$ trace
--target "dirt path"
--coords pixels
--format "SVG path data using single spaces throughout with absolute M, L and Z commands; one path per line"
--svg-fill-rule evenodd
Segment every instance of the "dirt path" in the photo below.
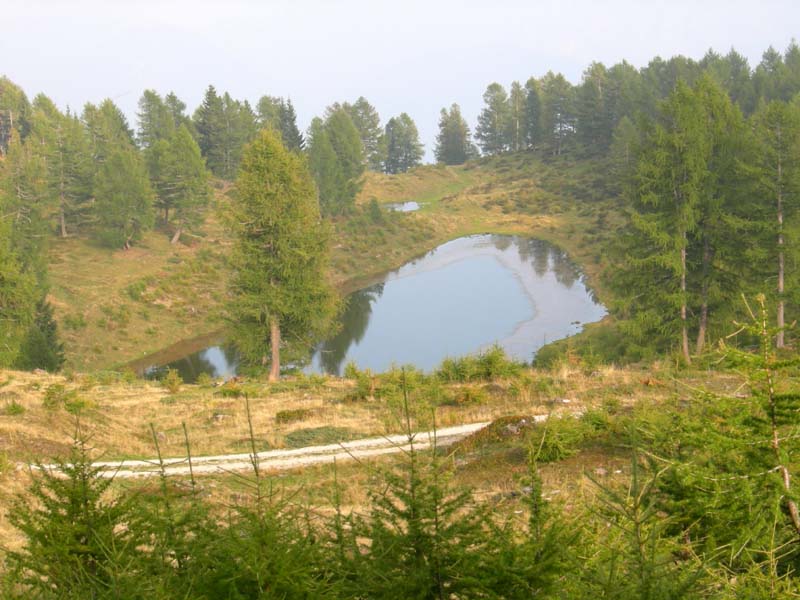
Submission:
M 331 462 L 366 458 L 402 452 L 409 449 L 408 435 L 403 434 L 369 438 L 335 444 L 307 447 L 295 449 L 266 451 L 257 454 L 260 468 L 264 470 L 284 470 Z M 251 454 L 229 454 L 223 455 L 192 457 L 191 470 L 195 475 L 245 471 L 253 469 Z M 157 476 L 160 472 L 157 459 L 145 460 L 131 460 L 112 462 L 98 462 L 94 464 L 102 468 L 101 477 L 132 478 Z M 489 421 L 444 428 L 435 430 L 435 439 L 437 447 L 445 447 L 487 426 Z M 190 468 L 186 457 L 164 459 L 165 472 L 169 475 L 189 475 Z M 434 431 L 413 433 L 414 449 L 429 449 L 434 439 Z M 57 465 L 43 465 L 47 469 L 56 469 Z M 544 415 L 535 419 L 545 420 Z

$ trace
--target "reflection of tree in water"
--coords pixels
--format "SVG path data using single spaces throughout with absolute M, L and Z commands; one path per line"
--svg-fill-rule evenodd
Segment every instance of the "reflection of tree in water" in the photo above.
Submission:
M 552 269 L 558 282 L 567 288 L 570 289 L 579 277 L 579 273 L 575 265 L 570 261 L 565 252 L 552 247 L 551 255 L 552 265 Z
M 320 364 L 325 372 L 333 374 L 340 373 L 343 362 L 351 345 L 362 340 L 369 323 L 372 311 L 372 305 L 383 293 L 385 283 L 380 283 L 355 292 L 348 297 L 346 307 L 340 318 L 340 330 L 335 336 L 321 344 L 317 349 L 320 356 Z
M 521 260 L 526 261 L 530 258 L 532 262 L 535 273 L 540 277 L 544 276 L 547 272 L 550 266 L 549 259 L 552 248 L 550 244 L 541 240 L 527 240 L 527 243 L 520 243 L 519 250 Z
M 512 246 L 512 244 L 517 243 L 517 238 L 512 236 L 500 235 L 492 235 L 490 239 L 492 243 L 498 250 L 502 251 L 506 250 Z

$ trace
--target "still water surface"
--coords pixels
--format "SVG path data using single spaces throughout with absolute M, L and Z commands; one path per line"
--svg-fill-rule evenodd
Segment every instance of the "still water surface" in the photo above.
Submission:
M 442 245 L 422 257 L 386 274 L 373 284 L 352 294 L 340 319 L 339 333 L 321 344 L 314 350 L 305 372 L 341 374 L 348 361 L 377 372 L 385 370 L 393 364 L 412 364 L 424 370 L 434 369 L 443 359 L 480 351 L 496 343 L 517 359 L 528 362 L 543 344 L 577 333 L 583 324 L 599 320 L 607 313 L 585 286 L 580 272 L 562 251 L 542 241 L 511 236 L 477 235 L 457 239 Z M 178 370 L 186 381 L 193 381 L 201 371 L 218 378 L 235 375 L 239 362 L 234 349 L 223 345 L 213 345 L 169 364 Z

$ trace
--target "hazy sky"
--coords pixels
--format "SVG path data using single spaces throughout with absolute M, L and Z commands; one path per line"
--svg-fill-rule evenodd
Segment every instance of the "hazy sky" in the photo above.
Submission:
M 194 111 L 209 83 L 253 104 L 263 94 L 292 97 L 302 129 L 330 103 L 364 96 L 378 109 L 383 121 L 404 111 L 416 121 L 430 159 L 440 108 L 458 101 L 472 128 L 482 104 L 481 96 L 487 84 L 495 80 L 504 84 L 561 70 L 574 84 L 593 59 L 609 65 L 624 59 L 641 68 L 653 57 L 681 54 L 698 59 L 711 47 L 724 53 L 733 46 L 755 66 L 768 45 L 783 51 L 794 37 L 800 37 L 800 3 L 796 0 L 672 0 L 668 1 L 444 0 L 234 0 L 213 2 L 209 0 L 1 0 L 0 71 L 22 86 L 30 97 L 42 91 L 64 108 L 80 109 L 85 102 L 111 97 L 133 121 L 140 92 L 149 87 L 163 93 L 173 90 Z

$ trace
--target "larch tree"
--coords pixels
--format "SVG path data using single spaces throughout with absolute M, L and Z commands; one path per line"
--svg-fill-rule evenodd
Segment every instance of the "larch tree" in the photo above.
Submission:
M 487 88 L 483 96 L 484 106 L 478 118 L 478 124 L 475 131 L 475 136 L 484 155 L 496 155 L 509 149 L 509 122 L 511 116 L 508 95 L 502 85 L 493 82 Z
M 525 85 L 526 102 L 525 105 L 525 121 L 524 141 L 526 149 L 535 149 L 540 143 L 542 134 L 541 121 L 541 99 L 539 85 L 538 81 L 534 77 L 530 77 Z
M 439 131 L 437 135 L 437 144 L 434 152 L 437 162 L 449 165 L 457 165 L 462 164 L 476 153 L 472 144 L 469 126 L 461 113 L 459 105 L 454 103 L 449 109 L 441 108 L 439 123 Z
M 516 152 L 526 148 L 525 134 L 527 129 L 527 95 L 525 90 L 518 81 L 514 81 L 511 85 L 508 100 L 508 113 L 507 132 L 506 136 L 510 150 Z
M 329 233 L 321 219 L 315 186 L 304 157 L 285 148 L 276 132 L 263 129 L 245 150 L 228 221 L 235 241 L 231 259 L 233 271 L 229 309 L 235 343 L 249 360 L 270 366 L 270 381 L 279 379 L 282 347 L 294 345 L 308 351 L 329 326 L 337 307 L 333 291 L 326 279 Z
M 386 145 L 386 156 L 384 166 L 384 171 L 390 174 L 403 173 L 420 164 L 424 153 L 423 146 L 420 142 L 417 128 L 414 122 L 408 114 L 402 113 L 397 117 L 391 118 L 387 123 L 384 134 Z
M 368 169 L 374 171 L 379 171 L 383 168 L 384 156 L 384 146 L 382 141 L 383 131 L 380 124 L 380 117 L 375 107 L 368 102 L 362 95 L 353 103 L 345 103 L 340 106 L 350 117 L 359 134 L 363 151 L 363 158 Z M 329 115 L 337 109 L 339 105 L 334 105 Z
M 95 176 L 94 191 L 99 232 L 100 238 L 107 246 L 128 249 L 134 241 L 140 238 L 142 232 L 152 227 L 153 221 L 152 202 L 153 196 L 144 161 L 134 148 L 113 148 Z
M 68 224 L 74 229 L 88 220 L 91 206 L 92 179 L 94 170 L 90 143 L 84 127 L 74 116 L 62 114 L 48 97 L 39 94 L 34 100 L 31 113 L 31 138 L 34 151 L 42 157 L 45 166 L 49 203 L 57 212 L 58 227 L 61 237 L 68 236 Z
M 560 74 L 548 72 L 540 82 L 542 113 L 541 120 L 543 141 L 553 155 L 561 155 L 567 144 L 567 140 L 575 133 L 574 94 L 574 90 L 571 84 Z
M 151 182 L 155 193 L 156 205 L 163 213 L 164 224 L 169 224 L 171 210 L 176 221 L 175 230 L 171 240 L 173 244 L 178 242 L 185 228 L 195 224 L 200 220 L 201 210 L 207 205 L 210 195 L 208 183 L 208 173 L 198 145 L 185 125 L 181 125 L 170 139 L 161 139 L 147 149 L 145 155 Z
M 764 265 L 766 272 L 773 274 L 776 280 L 777 304 L 777 325 L 779 329 L 776 342 L 778 347 L 785 347 L 786 272 L 787 234 L 786 224 L 800 212 L 800 104 L 774 101 L 761 105 L 751 119 L 756 149 L 751 164 L 747 168 L 754 184 L 757 203 L 770 207 L 771 225 L 764 228 L 770 239 L 765 241 L 765 257 L 773 266 Z M 796 246 L 796 241 L 790 239 L 791 246 Z

